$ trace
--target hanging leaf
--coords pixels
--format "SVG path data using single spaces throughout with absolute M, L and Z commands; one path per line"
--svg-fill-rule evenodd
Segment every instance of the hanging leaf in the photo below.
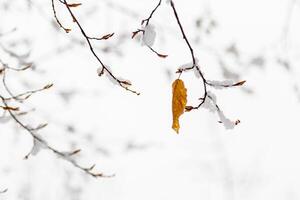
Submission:
M 173 92 L 172 102 L 172 107 L 173 119 L 173 123 L 172 127 L 178 134 L 179 132 L 180 125 L 179 122 L 179 118 L 184 112 L 187 101 L 187 91 L 184 85 L 184 83 L 181 79 L 177 79 L 173 82 L 172 87 L 173 89 L 172 94 Z

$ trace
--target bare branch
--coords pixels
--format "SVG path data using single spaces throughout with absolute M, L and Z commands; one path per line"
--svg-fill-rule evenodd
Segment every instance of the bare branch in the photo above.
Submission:
M 144 37 L 145 36 L 145 32 L 146 28 L 149 24 L 150 20 L 151 19 L 153 15 L 159 7 L 161 4 L 161 0 L 159 0 L 158 4 L 156 6 L 151 12 L 148 18 L 145 19 L 141 21 L 141 26 L 143 26 L 143 29 L 137 29 L 137 31 L 133 31 L 132 34 L 132 40 L 138 33 L 142 33 Z M 160 53 L 157 52 L 159 51 L 154 50 L 150 45 L 146 44 L 147 47 L 154 53 L 159 57 L 162 58 L 166 58 L 168 55 Z
M 57 23 L 60 27 L 61 28 L 67 33 L 68 33 L 72 30 L 69 28 L 64 27 L 58 18 L 57 15 L 55 7 L 54 0 L 51 0 L 53 13 L 54 15 L 54 17 Z
M 204 93 L 202 99 L 202 100 L 198 106 L 192 108 L 194 109 L 198 109 L 204 102 L 207 96 L 207 91 L 206 80 L 202 72 L 196 62 L 196 57 L 195 59 L 194 51 L 187 38 L 181 23 L 178 16 L 175 6 L 172 0 L 170 2 L 178 25 L 182 34 L 183 38 L 185 41 L 190 51 L 192 57 L 192 61 L 193 63 L 192 67 L 188 68 L 187 67 L 184 71 L 190 70 L 191 69 L 196 68 L 197 71 L 202 79 L 203 89 L 204 87 Z M 183 71 L 179 71 L 179 76 L 180 76 Z
M 148 25 L 150 20 L 155 12 L 161 4 L 161 1 L 163 0 L 159 0 L 158 4 L 157 5 L 151 12 L 148 18 L 147 18 L 143 20 L 142 19 L 141 25 L 143 25 L 146 21 L 146 25 L 144 26 L 147 26 Z
M 79 153 L 79 150 L 76 150 L 70 153 L 66 153 L 62 152 L 51 146 L 42 138 L 35 133 L 34 130 L 25 125 L 24 123 L 20 121 L 16 115 L 15 115 L 13 110 L 9 109 L 7 109 L 8 112 L 11 118 L 19 125 L 29 134 L 30 134 L 32 138 L 34 143 L 32 148 L 30 152 L 25 156 L 25 159 L 28 159 L 30 155 L 31 155 L 36 144 L 36 141 L 40 143 L 47 149 L 51 151 L 59 157 L 73 165 L 75 167 L 94 177 L 111 177 L 114 175 L 110 175 L 108 176 L 101 173 L 96 173 L 78 164 L 75 160 L 71 158 L 71 156 L 77 153 Z M 0 98 L 5 106 L 5 107 L 9 107 L 4 97 L 0 95 Z
M 112 79 L 114 79 L 118 84 L 118 85 L 126 90 L 138 95 L 141 93 L 131 89 L 127 86 L 123 86 L 125 85 L 121 83 L 123 82 L 115 76 L 102 61 L 96 53 L 90 40 L 94 40 L 96 39 L 100 40 L 98 38 L 90 37 L 88 36 L 80 23 L 75 15 L 72 11 L 71 8 L 73 7 L 65 0 L 59 0 L 60 2 L 64 4 L 67 9 L 69 13 L 72 18 L 73 22 L 76 23 L 77 27 L 79 28 L 82 35 L 85 39 L 89 47 L 90 51 L 100 64 L 103 69 L 103 71 L 106 71 Z M 113 34 L 109 34 L 102 37 L 103 39 L 107 39 L 113 36 L 115 34 L 111 33 Z M 55 7 L 53 6 L 52 5 L 53 12 L 56 13 L 55 11 Z M 54 0 L 52 0 L 53 3 Z
M 91 40 L 106 40 L 110 38 L 115 34 L 113 33 L 109 33 L 111 34 L 107 34 L 103 36 L 98 38 L 96 37 L 87 37 Z

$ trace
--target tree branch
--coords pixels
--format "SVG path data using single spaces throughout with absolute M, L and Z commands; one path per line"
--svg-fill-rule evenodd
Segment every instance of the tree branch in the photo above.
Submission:
M 191 109 L 196 109 L 200 108 L 203 103 L 204 103 L 207 96 L 207 82 L 202 72 L 196 62 L 196 57 L 195 59 L 194 51 L 191 45 L 190 44 L 189 40 L 188 40 L 181 23 L 177 13 L 177 11 L 175 7 L 174 2 L 171 0 L 170 3 L 170 4 L 172 8 L 178 25 L 182 34 L 183 38 L 185 41 L 190 51 L 192 59 L 193 64 L 192 67 L 188 68 L 184 69 L 186 70 L 179 71 L 179 77 L 183 71 L 192 70 L 190 69 L 196 68 L 197 71 L 202 79 L 203 86 L 204 90 L 204 94 L 203 95 L 202 100 L 199 104 L 199 105 L 195 107 L 190 107 L 190 110 L 187 111 L 190 111 Z
M 60 3 L 64 4 L 67 9 L 69 13 L 72 18 L 73 22 L 76 23 L 77 27 L 79 28 L 82 35 L 85 39 L 89 47 L 90 51 L 92 54 L 96 59 L 98 61 L 102 68 L 102 73 L 97 75 L 101 75 L 105 72 L 108 73 L 108 74 L 112 79 L 116 81 L 118 85 L 126 90 L 131 92 L 137 95 L 141 94 L 140 93 L 136 91 L 129 88 L 129 85 L 124 84 L 124 81 L 116 77 L 110 70 L 103 62 L 100 58 L 96 53 L 90 40 L 100 39 L 101 38 L 90 37 L 88 36 L 80 23 L 73 12 L 72 12 L 71 8 L 79 6 L 79 4 L 75 4 L 78 6 L 73 6 L 73 4 L 69 4 L 66 0 L 59 0 Z M 102 39 L 108 38 L 113 36 L 113 34 L 110 34 L 103 36 Z M 53 5 L 52 7 L 54 14 L 54 16 L 57 20 L 56 13 L 55 8 Z M 58 21 L 57 19 L 58 23 L 60 26 L 59 20 Z M 52 0 L 53 3 L 54 0 Z M 64 29 L 62 26 L 61 27 Z

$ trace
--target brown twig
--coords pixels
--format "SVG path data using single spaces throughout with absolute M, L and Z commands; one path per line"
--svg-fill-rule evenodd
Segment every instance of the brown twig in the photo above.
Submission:
M 145 19 L 141 21 L 141 25 L 143 25 L 146 21 L 146 25 L 144 26 L 147 26 L 148 25 L 150 20 L 155 12 L 161 4 L 161 1 L 163 0 L 159 0 L 158 4 L 156 6 L 151 12 L 148 18 Z
M 75 167 L 94 177 L 111 177 L 115 175 L 110 175 L 108 176 L 101 173 L 97 173 L 93 172 L 88 168 L 83 167 L 77 163 L 74 159 L 71 158 L 74 154 L 79 153 L 79 150 L 76 150 L 70 153 L 66 153 L 62 152 L 51 146 L 42 138 L 38 136 L 35 132 L 37 130 L 41 128 L 34 129 L 30 128 L 23 123 L 18 118 L 14 113 L 14 110 L 8 109 L 7 110 L 11 118 L 28 133 L 30 134 L 33 139 L 33 145 L 30 151 L 25 157 L 25 159 L 28 159 L 29 157 L 33 152 L 34 148 L 36 148 L 36 142 L 38 142 L 45 148 L 51 151 L 58 156 L 64 160 L 70 163 Z M 10 107 L 5 99 L 1 94 L 0 98 L 5 107 Z
M 182 34 L 183 38 L 188 46 L 189 49 L 192 57 L 192 61 L 193 63 L 192 67 L 187 68 L 183 69 L 185 70 L 179 71 L 179 77 L 183 71 L 191 70 L 195 68 L 196 68 L 197 71 L 202 79 L 203 86 L 204 90 L 204 95 L 203 93 L 202 101 L 195 107 L 190 107 L 190 109 L 196 109 L 200 108 L 203 103 L 204 103 L 207 96 L 207 82 L 202 72 L 196 62 L 196 57 L 195 59 L 194 51 L 191 45 L 190 44 L 189 40 L 188 40 L 181 23 L 178 16 L 177 11 L 175 7 L 174 2 L 171 0 L 170 3 L 170 4 L 172 8 L 178 25 Z
M 106 40 L 110 38 L 115 34 L 113 33 L 109 33 L 111 34 L 107 34 L 103 36 L 98 38 L 96 37 L 87 37 L 91 40 Z
M 196 60 L 196 58 L 194 54 L 194 51 L 186 35 L 183 27 L 180 21 L 174 2 L 171 0 L 170 3 L 171 6 L 178 25 L 182 34 L 183 38 L 185 41 L 189 49 L 192 59 L 192 65 L 191 67 L 181 68 L 177 70 L 177 73 L 179 73 L 179 77 L 183 72 L 188 71 L 194 69 L 195 69 L 200 76 L 201 77 L 204 90 L 204 93 L 202 98 L 199 99 L 201 100 L 200 103 L 196 106 L 188 106 L 186 107 L 186 111 L 190 111 L 194 109 L 198 109 L 203 105 L 205 101 L 208 96 L 208 91 L 207 86 L 217 87 L 215 86 L 227 88 L 230 87 L 239 86 L 243 85 L 246 81 L 242 81 L 232 84 L 224 84 L 216 85 L 210 82 L 205 78 L 203 73 L 200 68 Z M 218 105 L 216 105 L 217 109 L 220 110 Z
M 77 163 L 72 157 L 76 154 L 78 154 L 81 150 L 78 149 L 71 152 L 62 152 L 48 144 L 46 140 L 36 134 L 40 130 L 46 127 L 48 124 L 41 124 L 34 128 L 29 127 L 29 126 L 24 124 L 18 117 L 18 116 L 22 115 L 22 112 L 18 112 L 21 108 L 9 105 L 16 102 L 22 103 L 32 95 L 39 92 L 50 89 L 54 84 L 48 84 L 41 88 L 40 89 L 27 91 L 16 95 L 14 95 L 6 81 L 6 73 L 9 69 L 19 73 L 29 68 L 29 65 L 22 68 L 15 68 L 11 67 L 0 59 L 0 64 L 2 65 L 0 69 L 0 76 L 2 76 L 2 82 L 3 86 L 10 97 L 4 97 L 0 92 L 0 100 L 3 105 L 0 105 L 0 109 L 4 111 L 3 115 L 4 117 L 7 112 L 12 120 L 22 128 L 29 134 L 30 134 L 33 140 L 33 145 L 30 151 L 26 154 L 25 159 L 28 159 L 40 145 L 45 148 L 51 151 L 59 157 L 70 163 L 75 167 L 94 177 L 110 177 L 114 175 L 107 176 L 102 173 L 97 173 L 92 171 L 94 165 L 91 167 L 84 167 Z
M 150 46 L 148 45 L 146 45 L 148 48 L 158 56 L 162 58 L 165 58 L 169 55 L 159 53 Z
M 29 65 L 21 68 L 14 68 L 5 63 L 0 59 L 0 63 L 1 63 L 3 68 L 0 71 L 0 75 L 2 75 L 2 83 L 5 89 L 10 96 L 11 97 L 6 97 L 5 100 L 15 100 L 19 102 L 23 101 L 27 99 L 32 95 L 38 92 L 51 88 L 54 85 L 52 84 L 48 84 L 46 85 L 42 88 L 34 90 L 27 91 L 19 94 L 15 95 L 8 86 L 6 80 L 6 70 L 10 70 L 18 72 L 24 71 L 29 68 L 33 65 Z
M 141 23 L 142 27 L 143 26 L 145 22 L 145 24 L 144 28 L 145 28 L 149 25 L 150 19 L 151 19 L 153 15 L 159 7 L 161 5 L 161 1 L 163 0 L 159 0 L 158 4 L 156 6 L 151 12 L 148 18 L 142 20 Z M 147 44 L 146 45 L 148 48 L 149 49 L 158 56 L 162 58 L 166 58 L 168 55 L 160 53 Z M 145 34 L 145 30 L 143 29 L 137 29 L 137 31 L 132 32 L 132 39 L 139 33 L 141 32 L 144 36 Z
M 57 13 L 56 12 L 54 0 L 51 0 L 53 13 L 54 15 L 54 17 L 57 23 L 60 27 L 61 28 L 67 33 L 68 33 L 72 30 L 69 28 L 65 28 L 60 21 L 57 16 Z
M 70 4 L 65 0 L 59 0 L 59 2 L 63 3 L 67 9 L 69 13 L 72 18 L 73 22 L 76 23 L 77 27 L 79 28 L 82 35 L 85 39 L 93 56 L 94 56 L 101 66 L 103 70 L 101 71 L 108 73 L 109 76 L 118 83 L 118 85 L 126 90 L 138 95 L 140 94 L 140 93 L 134 90 L 130 89 L 128 85 L 124 85 L 122 80 L 121 80 L 114 75 L 109 69 L 102 61 L 96 53 L 90 40 L 93 40 L 97 38 L 90 37 L 88 36 L 80 23 L 73 12 L 72 12 L 71 8 L 75 6 L 69 6 L 72 4 Z M 114 34 L 109 34 L 111 35 L 107 35 L 103 36 L 104 40 L 106 37 L 107 39 L 113 35 Z M 55 10 L 52 12 L 56 13 L 55 8 L 54 6 L 51 8 Z M 55 0 L 51 0 L 53 1 Z

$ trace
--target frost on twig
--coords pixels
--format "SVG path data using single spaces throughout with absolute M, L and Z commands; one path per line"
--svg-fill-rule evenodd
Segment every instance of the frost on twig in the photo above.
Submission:
M 216 81 L 208 80 L 206 81 L 209 86 L 211 86 L 216 89 L 221 89 L 228 88 L 232 87 L 239 86 L 243 85 L 246 81 L 245 80 L 243 81 L 235 82 L 231 80 L 220 81 Z
M 177 23 L 183 38 L 190 52 L 192 60 L 190 63 L 185 64 L 181 65 L 176 72 L 179 74 L 177 79 L 178 81 L 183 72 L 191 71 L 192 69 L 195 74 L 195 77 L 199 79 L 203 87 L 204 92 L 201 98 L 199 98 L 200 102 L 197 106 L 186 106 L 184 111 L 188 112 L 193 110 L 198 109 L 202 106 L 209 109 L 210 111 L 218 113 L 220 119 L 220 123 L 223 123 L 226 129 L 231 129 L 241 121 L 238 120 L 234 122 L 225 117 L 224 113 L 222 111 L 216 103 L 216 98 L 213 94 L 208 91 L 208 87 L 212 87 L 216 89 L 220 89 L 232 87 L 239 86 L 243 85 L 246 81 L 232 82 L 234 81 L 214 81 L 206 79 L 202 70 L 199 64 L 199 60 L 195 56 L 193 47 L 188 39 L 182 24 L 181 23 L 178 13 L 172 0 L 165 0 L 166 4 L 170 6 L 173 12 Z M 152 47 L 155 40 L 156 33 L 153 24 L 149 25 L 151 19 L 153 15 L 161 4 L 161 0 L 159 1 L 155 8 L 153 9 L 148 18 L 141 21 L 142 28 L 137 30 L 133 32 L 132 37 L 133 39 L 137 34 L 141 33 L 143 34 L 142 38 L 143 44 L 147 45 L 149 49 L 161 57 Z M 174 117 L 174 110 L 177 110 L 172 108 L 173 115 Z M 175 94 L 175 101 L 178 101 Z M 174 103 L 174 97 L 171 102 Z M 173 98 L 174 96 L 174 90 L 173 92 Z M 178 129 L 175 130 L 178 132 Z
M 162 58 L 166 58 L 168 55 L 160 53 L 157 51 L 152 47 L 155 41 L 156 35 L 155 28 L 153 24 L 150 24 L 150 20 L 155 12 L 161 4 L 161 1 L 163 0 L 159 0 L 158 4 L 156 6 L 152 11 L 149 16 L 149 17 L 141 21 L 141 28 L 136 30 L 132 32 L 132 40 L 137 34 L 141 33 L 143 34 L 142 37 L 142 45 L 144 45 L 146 46 L 154 53 L 159 57 Z
M 106 65 L 105 68 L 101 67 L 98 68 L 97 71 L 98 76 L 102 76 L 104 73 L 108 79 L 112 83 L 115 85 L 118 85 L 129 91 L 138 95 L 140 95 L 140 93 L 136 91 L 129 88 L 132 84 L 131 81 L 120 77 L 115 77 L 111 72 L 111 71 L 110 67 Z
M 142 38 L 142 45 L 144 45 L 152 47 L 155 41 L 156 35 L 155 29 L 154 25 L 148 25 L 143 29 L 144 31 Z
M 229 119 L 225 116 L 223 112 L 217 104 L 217 99 L 215 95 L 212 92 L 208 91 L 207 92 L 207 97 L 203 105 L 203 108 L 210 110 L 208 111 L 215 113 L 216 111 L 219 117 L 219 122 L 223 124 L 226 129 L 233 129 L 236 125 L 240 123 L 240 120 L 233 121 Z
M 177 69 L 176 73 L 180 73 L 181 75 L 181 73 L 186 71 L 193 70 L 194 74 L 196 78 L 201 78 L 201 77 L 198 70 L 200 67 L 196 68 L 198 67 L 193 67 L 196 66 L 200 66 L 199 65 L 199 61 L 198 58 L 195 57 L 195 64 L 195 66 L 194 63 L 193 63 L 194 61 L 188 63 L 180 65 L 181 66 Z
M 200 79 L 204 89 L 203 96 L 199 98 L 200 102 L 197 106 L 186 106 L 184 111 L 188 112 L 193 110 L 198 109 L 202 106 L 208 109 L 213 112 L 217 112 L 219 116 L 220 122 L 224 125 L 226 129 L 232 129 L 236 125 L 241 122 L 238 120 L 234 122 L 225 117 L 223 112 L 216 103 L 216 97 L 212 93 L 208 91 L 208 87 L 212 87 L 218 89 L 243 85 L 246 81 L 242 81 L 235 83 L 232 81 L 213 81 L 207 80 L 202 71 L 199 64 L 199 60 L 195 57 L 194 50 L 187 37 L 185 31 L 181 22 L 173 1 L 171 0 L 167 0 L 166 2 L 172 9 L 177 23 L 183 38 L 191 54 L 192 62 L 185 64 L 181 65 L 176 72 L 180 75 L 178 75 L 178 80 L 182 73 L 188 71 L 193 70 L 196 78 Z M 160 0 L 157 6 L 153 10 L 148 18 L 142 21 L 142 25 L 145 21 L 147 26 L 153 14 L 161 4 L 161 0 Z M 144 32 L 142 33 L 145 34 L 145 30 L 139 30 L 133 33 L 133 37 L 140 32 Z
M 40 151 L 44 149 L 49 151 L 53 153 L 73 166 L 94 177 L 111 177 L 105 175 L 102 173 L 94 172 L 92 167 L 84 167 L 79 164 L 72 156 L 80 152 L 78 149 L 74 150 L 70 152 L 64 152 L 57 149 L 50 144 L 43 138 L 39 134 L 42 129 L 46 128 L 47 123 L 42 123 L 36 126 L 32 126 L 24 123 L 21 117 L 26 115 L 30 112 L 23 110 L 29 97 L 50 89 L 53 87 L 53 84 L 48 84 L 38 89 L 30 90 L 16 94 L 15 93 L 7 80 L 10 71 L 14 72 L 14 76 L 11 78 L 16 78 L 19 74 L 26 70 L 31 68 L 33 64 L 25 64 L 25 66 L 21 65 L 20 67 L 12 67 L 7 63 L 0 59 L 0 69 L 1 87 L 5 89 L 0 91 L 0 111 L 4 111 L 0 118 L 0 122 L 5 122 L 10 119 L 12 121 L 26 133 L 30 135 L 32 139 L 33 144 L 29 152 L 25 157 L 26 160 L 32 155 L 37 155 Z M 11 52 L 7 52 L 8 56 L 10 56 L 10 59 L 19 61 L 16 63 L 31 63 L 24 60 L 16 54 L 12 54 Z
M 64 152 L 61 151 L 51 146 L 47 143 L 47 141 L 37 134 L 37 131 L 47 126 L 43 123 L 35 128 L 32 128 L 27 125 L 24 124 L 19 118 L 15 112 L 15 110 L 9 109 L 5 110 L 7 111 L 9 115 L 14 121 L 17 124 L 22 128 L 29 134 L 31 135 L 33 141 L 33 145 L 30 151 L 25 157 L 25 159 L 28 159 L 30 155 L 37 155 L 37 154 L 40 150 L 45 149 L 49 150 L 58 156 L 71 164 L 75 167 L 94 177 L 111 177 L 101 173 L 97 173 L 93 172 L 87 168 L 83 167 L 77 163 L 74 159 L 70 158 L 75 154 L 80 152 L 77 150 L 68 153 Z M 1 99 L 4 106 L 2 107 L 10 107 L 8 104 L 7 100 L 1 95 L 0 94 L 0 99 Z
M 43 142 L 44 141 L 46 142 L 44 143 L 43 143 L 36 139 L 33 139 L 33 143 L 32 147 L 30 151 L 25 157 L 25 159 L 28 159 L 30 155 L 35 156 L 43 149 L 46 149 L 48 144 L 47 145 L 46 141 L 41 138 Z M 41 137 L 40 135 L 39 137 Z

